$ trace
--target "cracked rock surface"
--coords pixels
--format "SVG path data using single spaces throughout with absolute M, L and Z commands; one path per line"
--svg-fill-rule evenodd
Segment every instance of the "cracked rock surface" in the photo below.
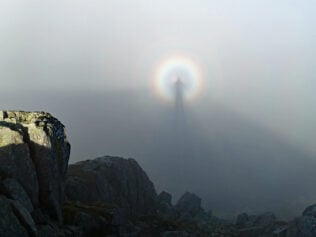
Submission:
M 0 193 L 4 195 L 2 204 L 10 214 L 8 214 L 8 218 L 13 221 L 15 215 L 11 204 L 16 202 L 16 206 L 20 205 L 24 207 L 25 215 L 30 217 L 34 210 L 43 212 L 43 216 L 47 216 L 62 224 L 62 210 L 61 206 L 64 200 L 64 190 L 65 180 L 70 152 L 70 145 L 66 137 L 64 125 L 49 113 L 41 112 L 7 111 L 0 111 Z M 12 228 L 17 230 L 16 236 L 24 236 L 22 229 L 28 229 L 21 224 L 21 228 Z M 33 226 L 33 232 L 32 236 L 36 231 Z M 9 236 L 15 236 L 13 232 Z

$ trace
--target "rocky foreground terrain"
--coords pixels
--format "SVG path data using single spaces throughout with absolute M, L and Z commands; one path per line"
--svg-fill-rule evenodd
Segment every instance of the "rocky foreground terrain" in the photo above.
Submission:
M 171 194 L 162 191 L 158 196 L 153 184 L 137 162 L 133 159 L 127 159 L 106 156 L 92 160 L 88 160 L 69 165 L 70 145 L 67 139 L 64 126 L 58 120 L 47 113 L 40 112 L 0 111 L 0 237 L 80 237 L 109 236 L 132 237 L 185 237 L 189 236 L 196 237 L 212 236 L 225 237 L 235 236 L 244 237 L 311 237 L 316 236 L 316 205 L 308 207 L 303 211 L 302 215 L 289 222 L 279 221 L 273 213 L 264 213 L 260 215 L 250 215 L 243 213 L 236 217 L 236 221 L 228 221 L 217 218 L 209 211 L 205 211 L 201 205 L 201 200 L 197 195 L 187 192 L 173 206 Z

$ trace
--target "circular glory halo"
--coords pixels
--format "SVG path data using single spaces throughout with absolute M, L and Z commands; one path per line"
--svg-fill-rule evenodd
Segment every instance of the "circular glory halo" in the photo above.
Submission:
M 184 99 L 192 101 L 196 98 L 200 91 L 202 86 L 202 74 L 200 69 L 194 61 L 187 57 L 179 56 L 175 56 L 173 57 L 169 57 L 161 61 L 156 68 L 154 78 L 154 89 L 158 97 L 166 101 L 172 101 L 174 97 L 174 88 L 175 84 L 178 79 L 183 83 L 183 93 Z

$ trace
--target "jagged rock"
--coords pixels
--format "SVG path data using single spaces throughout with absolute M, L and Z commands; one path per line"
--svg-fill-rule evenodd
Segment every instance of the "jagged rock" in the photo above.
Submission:
M 192 216 L 194 216 L 196 215 L 203 210 L 201 206 L 201 198 L 194 194 L 189 192 L 186 192 L 179 200 L 176 205 L 175 207 L 178 212 L 181 213 L 188 213 Z
M 16 179 L 8 178 L 1 182 L 4 190 L 4 193 L 10 198 L 20 202 L 28 211 L 28 212 L 32 212 L 34 210 L 33 205 L 28 195 Z
M 91 203 L 100 202 L 113 203 L 120 207 L 126 211 L 127 216 L 134 217 L 150 213 L 155 210 L 156 193 L 152 182 L 151 182 L 146 174 L 134 159 L 126 159 L 115 157 L 110 157 L 105 157 L 79 162 L 69 166 L 66 188 L 66 193 L 68 200 L 75 201 L 79 201 L 83 203 Z
M 50 215 L 55 218 L 61 223 L 62 222 L 61 205 L 64 199 L 64 184 L 67 168 L 70 150 L 70 146 L 67 140 L 64 127 L 58 120 L 47 113 L 43 112 L 4 111 L 0 111 L 0 172 L 1 176 L 15 178 L 21 185 L 29 196 L 35 208 L 40 207 Z
M 0 196 L 0 236 L 3 237 L 28 237 L 28 234 L 26 230 L 21 224 L 18 219 L 15 215 L 11 207 L 11 203 L 10 200 L 5 197 L 1 195 Z

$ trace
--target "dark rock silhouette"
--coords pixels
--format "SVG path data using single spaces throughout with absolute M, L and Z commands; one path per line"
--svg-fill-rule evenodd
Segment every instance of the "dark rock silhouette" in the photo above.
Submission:
M 242 237 L 316 237 L 316 209 L 314 204 L 304 210 L 302 216 L 288 222 L 279 221 L 273 213 L 268 212 L 261 215 L 250 215 L 243 213 L 237 217 L 235 224 L 231 221 L 219 219 L 203 209 L 201 198 L 193 193 L 187 192 L 181 196 L 176 205 L 172 205 L 172 195 L 164 191 L 157 195 L 153 184 L 145 172 L 135 160 L 107 156 L 91 160 L 82 161 L 68 166 L 70 147 L 66 137 L 64 127 L 58 120 L 47 113 L 41 112 L 23 112 L 1 111 L 0 117 L 0 237 L 82 237 L 111 236 L 130 237 L 134 236 L 147 237 L 188 237 L 220 236 L 229 237 L 237 236 Z
M 155 209 L 155 203 L 157 195 L 153 184 L 149 179 L 147 175 L 134 159 L 126 159 L 115 157 L 106 156 L 92 160 L 88 160 L 76 163 L 69 166 L 65 192 L 69 201 L 79 201 L 85 203 L 93 203 L 100 202 L 113 203 L 122 208 L 129 217 L 136 217 L 140 215 L 149 214 Z
M 158 195 L 157 200 L 157 202 L 160 203 L 165 203 L 171 206 L 172 204 L 172 195 L 169 193 L 165 191 L 163 191 Z
M 194 194 L 189 192 L 186 192 L 179 200 L 176 205 L 175 207 L 178 212 L 183 213 L 187 213 L 193 216 L 197 215 L 198 213 L 202 211 L 201 202 L 202 201 L 201 198 Z

